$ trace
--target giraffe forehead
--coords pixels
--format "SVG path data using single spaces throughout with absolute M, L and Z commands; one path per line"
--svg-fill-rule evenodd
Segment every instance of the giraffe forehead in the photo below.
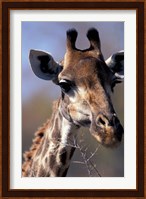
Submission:
M 84 79 L 82 78 L 86 78 L 90 80 L 92 77 L 92 81 L 97 80 L 98 69 L 99 70 L 101 70 L 101 68 L 97 66 L 99 65 L 97 59 L 98 58 L 82 56 L 77 58 L 76 57 L 65 60 L 64 63 L 63 71 L 60 73 L 59 78 L 60 79 L 68 79 L 72 81 L 80 81 Z
M 74 67 L 78 65 L 78 62 L 79 64 L 81 60 L 85 60 L 87 59 L 91 60 L 100 58 L 100 56 L 99 52 L 89 51 L 81 52 L 83 51 L 76 51 L 72 52 L 67 52 L 64 57 L 64 68 L 71 66 L 75 66 Z

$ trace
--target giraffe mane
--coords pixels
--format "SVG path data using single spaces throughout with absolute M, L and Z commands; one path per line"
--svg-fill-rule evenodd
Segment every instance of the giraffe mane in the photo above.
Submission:
M 42 125 L 44 126 L 41 127 L 35 132 L 33 142 L 32 140 L 32 145 L 29 150 L 24 152 L 23 156 L 24 160 L 24 162 L 22 166 L 22 170 L 23 176 L 25 176 L 25 172 L 27 171 L 29 166 L 31 165 L 31 161 L 36 153 L 44 137 L 45 132 L 47 127 L 49 126 L 50 120 L 46 120 L 48 121 Z
M 22 176 L 27 176 L 27 171 L 28 173 L 29 168 L 31 165 L 31 161 L 35 155 L 38 149 L 42 142 L 47 128 L 49 128 L 51 121 L 52 120 L 48 119 L 34 134 L 34 137 L 32 141 L 32 144 L 29 150 L 24 152 L 23 156 L 24 160 L 22 167 Z M 54 114 L 54 113 L 57 109 L 59 102 L 59 100 L 53 102 L 53 110 L 54 110 L 52 114 Z

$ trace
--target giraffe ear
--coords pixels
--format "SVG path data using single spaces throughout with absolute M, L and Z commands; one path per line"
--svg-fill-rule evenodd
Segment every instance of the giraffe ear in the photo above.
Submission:
M 106 60 L 106 63 L 108 67 L 109 67 L 114 74 L 117 79 L 119 79 L 119 81 L 122 81 L 124 78 L 124 51 L 120 51 L 114 54 Z
M 37 50 L 30 50 L 29 57 L 31 67 L 36 76 L 42 79 L 47 80 L 51 80 L 55 82 L 57 85 L 58 79 L 58 75 L 61 71 L 63 67 L 61 65 L 54 61 L 53 57 L 49 54 L 45 52 Z

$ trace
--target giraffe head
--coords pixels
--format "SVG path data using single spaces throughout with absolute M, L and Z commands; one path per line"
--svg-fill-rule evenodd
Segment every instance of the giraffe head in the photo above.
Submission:
M 32 69 L 35 74 L 40 78 L 47 80 L 52 80 L 56 85 L 60 86 L 62 93 L 60 107 L 60 111 L 65 118 L 70 122 L 80 127 L 84 126 L 88 127 L 91 133 L 97 141 L 106 146 L 113 146 L 121 141 L 123 132 L 123 128 L 115 112 L 111 99 L 111 93 L 113 89 L 116 84 L 121 82 L 123 78 L 123 65 L 124 55 L 123 51 L 117 53 L 113 55 L 105 62 L 101 51 L 99 35 L 96 29 L 92 28 L 87 32 L 87 36 L 90 42 L 90 46 L 88 49 L 82 50 L 77 49 L 75 44 L 77 36 L 77 31 L 73 29 L 68 31 L 67 32 L 67 39 L 66 52 L 63 61 L 60 63 L 55 62 L 52 56 L 46 52 L 35 50 L 31 50 L 29 56 Z

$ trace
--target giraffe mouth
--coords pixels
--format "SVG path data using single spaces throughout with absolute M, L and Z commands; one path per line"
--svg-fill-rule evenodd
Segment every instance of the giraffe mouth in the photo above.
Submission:
M 75 120 L 75 124 L 81 127 L 81 126 L 86 127 L 90 127 L 91 123 L 91 121 L 87 119 L 88 120 L 76 121 Z
M 69 106 L 71 107 L 67 110 L 69 110 L 70 120 L 73 121 L 74 124 L 80 127 L 83 126 L 83 127 L 87 127 L 89 128 L 91 124 L 91 113 L 90 115 L 87 111 L 87 109 L 83 110 L 79 109 L 81 110 L 76 110 L 73 106 Z
M 81 112 L 83 111 L 78 111 L 78 117 L 76 118 L 74 118 L 74 123 L 81 127 L 81 126 L 86 127 L 88 127 L 89 128 L 91 124 L 90 115 L 86 113 Z
M 92 124 L 91 123 L 90 131 L 93 136 L 98 142 L 107 147 L 115 147 L 119 145 L 119 144 L 122 140 L 123 135 L 124 131 L 123 126 L 119 123 L 115 126 L 111 126 L 111 125 L 104 127 L 99 127 L 97 124 L 96 126 Z
M 117 117 L 115 112 L 112 113 L 108 115 L 107 116 L 102 113 L 98 113 L 96 116 L 90 113 L 89 110 L 90 109 L 85 108 L 85 107 L 77 111 L 75 110 L 73 106 L 71 108 L 71 105 L 69 111 L 70 118 L 73 123 L 80 128 L 81 127 L 85 127 L 89 128 L 90 134 L 94 136 L 96 140 L 103 145 L 111 147 L 116 146 L 121 142 L 124 130 L 118 118 Z

